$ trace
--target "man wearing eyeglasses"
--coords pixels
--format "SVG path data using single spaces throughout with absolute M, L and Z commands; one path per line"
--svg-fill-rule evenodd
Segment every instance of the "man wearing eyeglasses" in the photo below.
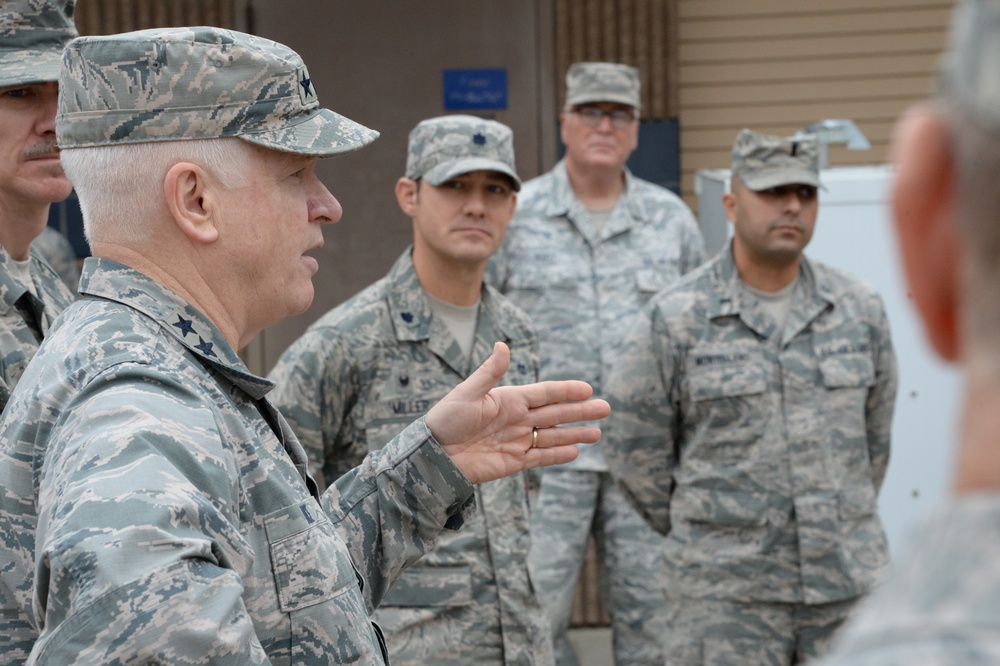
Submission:
M 674 193 L 633 176 L 624 164 L 639 142 L 640 76 L 635 68 L 616 63 L 588 62 L 571 65 L 566 77 L 566 104 L 560 116 L 561 136 L 566 148 L 565 158 L 547 173 L 526 183 L 502 248 L 491 260 L 489 279 L 531 316 L 540 340 L 540 378 L 585 377 L 600 395 L 609 370 L 616 363 L 618 343 L 632 317 L 652 295 L 704 261 L 703 241 L 691 212 Z M 661 539 L 629 505 L 608 474 L 600 445 L 582 451 L 577 461 L 543 474 L 532 514 L 530 563 L 534 580 L 553 627 L 557 664 L 577 664 L 566 636 L 576 583 L 585 557 L 589 537 L 593 532 L 601 566 L 601 588 L 611 619 L 616 664 L 664 664 L 660 648 L 665 602 L 658 580 L 662 576 Z

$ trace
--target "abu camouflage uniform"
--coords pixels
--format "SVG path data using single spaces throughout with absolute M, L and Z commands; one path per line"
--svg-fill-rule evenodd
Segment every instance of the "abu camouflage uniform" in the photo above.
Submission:
M 600 233 L 569 183 L 565 162 L 558 163 L 552 171 L 525 183 L 502 248 L 490 261 L 487 279 L 531 317 L 540 338 L 541 380 L 577 378 L 591 383 L 597 397 L 604 397 L 607 374 L 618 358 L 618 346 L 629 321 L 650 297 L 704 261 L 703 242 L 695 220 L 683 202 L 672 192 L 637 178 L 625 169 L 625 190 Z M 532 512 L 532 573 L 553 625 L 557 664 L 575 663 L 564 633 L 569 623 L 575 587 L 585 556 L 589 535 L 593 524 L 608 594 L 605 600 L 613 622 L 617 663 L 660 663 L 659 646 L 664 600 L 659 584 L 649 584 L 662 574 L 661 541 L 630 508 L 607 473 L 600 445 L 582 447 L 577 461 L 544 471 L 538 501 Z
M 537 340 L 526 316 L 490 287 L 483 287 L 472 358 L 466 356 L 444 323 L 435 318 L 419 282 L 408 248 L 385 277 L 319 319 L 282 356 L 271 375 L 277 386 L 274 400 L 305 447 L 316 479 L 334 480 L 371 452 L 379 449 L 411 421 L 424 413 L 490 356 L 495 340 L 505 341 L 511 352 L 511 367 L 500 384 L 526 384 L 537 380 Z M 422 665 L 553 664 L 548 625 L 537 602 L 527 568 L 529 539 L 525 481 L 520 474 L 476 486 L 477 513 L 467 517 L 461 531 L 443 535 L 431 550 L 400 576 L 384 599 L 374 618 L 384 628 L 392 663 Z
M 39 258 L 43 255 L 33 251 L 29 258 L 35 295 L 21 283 L 20 273 L 5 249 L 0 246 L 0 412 L 5 407 L 11 392 L 55 317 L 73 300 L 72 292 L 61 285 L 58 276 Z M 72 20 L 74 2 L 65 0 L 4 0 L 0 5 L 0 87 L 18 86 L 55 81 L 58 76 L 61 53 L 66 44 L 78 34 Z M 4 638 L 0 630 L 0 653 L 3 652 Z M 17 224 L 18 220 L 8 220 L 9 224 Z M 0 587 L 0 596 L 6 593 Z
M 30 257 L 30 268 L 36 294 L 31 292 L 21 281 L 19 271 L 6 251 L 0 246 L 0 412 L 5 408 L 11 393 L 55 318 L 74 298 L 68 288 L 50 266 L 33 251 Z
M 877 294 L 858 280 L 803 256 L 787 324 L 782 331 L 744 287 L 729 249 L 650 302 L 633 324 L 609 389 L 615 416 L 606 436 L 608 466 L 643 516 L 666 539 L 666 584 L 669 595 L 687 599 L 812 606 L 857 599 L 879 583 L 888 562 L 887 542 L 876 511 L 876 497 L 887 469 L 897 370 L 883 306 Z
M 61 325 L 46 339 L 13 397 L 0 431 L 3 535 L 17 540 L 0 575 L 19 592 L 41 634 L 31 655 L 33 663 L 115 663 L 119 660 L 180 664 L 383 664 L 380 636 L 368 616 L 401 570 L 428 549 L 444 524 L 457 527 L 473 507 L 471 486 L 419 420 L 318 498 L 306 475 L 307 457 L 284 419 L 265 397 L 273 384 L 250 373 L 207 317 L 143 274 L 109 260 L 87 259 L 81 284 L 83 298 L 65 311 Z

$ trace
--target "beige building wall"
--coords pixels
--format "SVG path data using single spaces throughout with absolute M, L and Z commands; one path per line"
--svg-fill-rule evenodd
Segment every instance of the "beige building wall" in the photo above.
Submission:
M 830 165 L 885 163 L 894 122 L 909 105 L 927 97 L 933 86 L 933 75 L 944 43 L 953 0 L 677 0 L 678 68 L 681 140 L 682 194 L 694 209 L 694 173 L 702 168 L 728 168 L 730 143 L 741 128 L 788 136 L 809 123 L 828 118 L 853 119 L 872 144 L 871 151 L 857 152 L 834 146 L 830 152 Z

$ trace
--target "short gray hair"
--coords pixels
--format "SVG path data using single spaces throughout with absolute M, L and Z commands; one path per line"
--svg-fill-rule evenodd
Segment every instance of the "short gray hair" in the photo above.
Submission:
M 139 245 L 148 240 L 148 226 L 143 224 L 143 218 L 164 205 L 163 180 L 168 170 L 177 162 L 191 162 L 199 165 L 215 176 L 226 189 L 247 184 L 256 148 L 237 138 L 216 139 L 146 143 L 67 149 L 61 152 L 62 165 L 78 196 L 83 215 L 85 235 L 90 243 L 94 240 Z

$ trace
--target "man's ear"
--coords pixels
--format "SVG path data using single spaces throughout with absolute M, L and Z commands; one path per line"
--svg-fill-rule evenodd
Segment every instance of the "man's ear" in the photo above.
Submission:
M 406 177 L 402 177 L 397 180 L 395 191 L 398 204 L 401 209 L 407 216 L 412 217 L 414 216 L 418 202 L 418 183 L 414 180 Z
M 736 219 L 736 213 L 737 199 L 735 194 L 732 190 L 723 194 L 722 199 L 723 207 L 727 218 L 731 223 L 735 223 Z M 736 187 L 738 186 L 734 183 L 732 187 Z
M 214 214 L 217 204 L 216 189 L 210 187 L 206 172 L 200 166 L 186 162 L 179 162 L 171 167 L 166 174 L 163 184 L 167 205 L 178 228 L 194 242 L 205 244 L 214 242 L 218 237 L 218 230 Z
M 938 110 L 929 105 L 922 105 L 911 110 L 899 121 L 894 132 L 893 159 L 896 166 L 896 178 L 892 188 L 892 210 L 903 267 L 912 297 L 924 323 L 929 340 L 937 352 L 946 360 L 957 360 L 960 353 L 959 316 L 962 283 L 961 264 L 961 247 L 955 226 L 955 160 L 953 143 L 947 121 Z

